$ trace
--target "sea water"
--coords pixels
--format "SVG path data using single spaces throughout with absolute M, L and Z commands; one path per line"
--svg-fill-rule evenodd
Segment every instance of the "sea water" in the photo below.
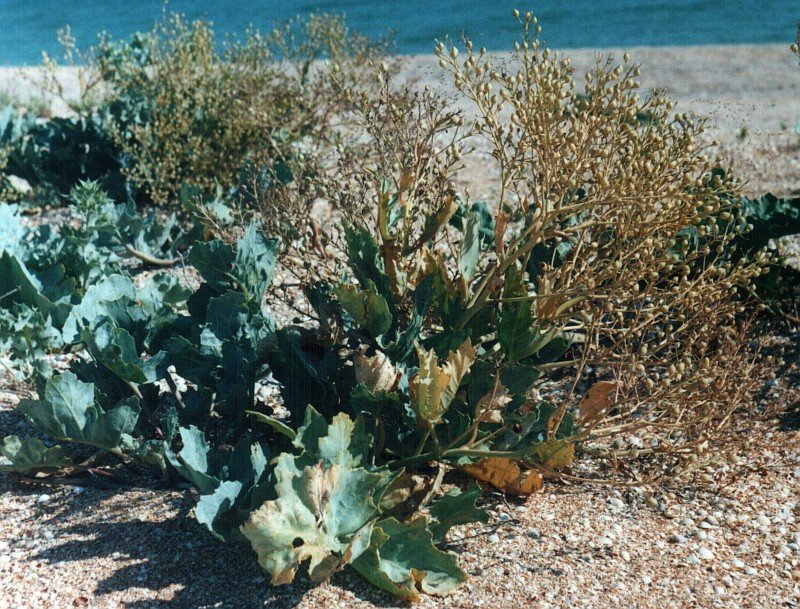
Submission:
M 436 40 L 459 39 L 464 32 L 477 44 L 492 49 L 509 48 L 520 31 L 511 17 L 512 8 L 534 11 L 543 27 L 542 38 L 552 48 L 607 47 L 760 43 L 791 43 L 800 14 L 800 0 L 551 0 L 525 4 L 506 0 L 248 0 L 170 0 L 168 10 L 181 12 L 191 19 L 203 17 L 212 21 L 218 32 L 243 32 L 249 25 L 265 30 L 291 17 L 315 12 L 344 13 L 351 28 L 372 37 L 382 37 L 392 30 L 396 51 L 400 53 L 431 53 Z M 69 24 L 81 47 L 96 43 L 98 32 L 105 31 L 115 38 L 125 37 L 135 32 L 150 29 L 164 7 L 163 0 L 0 0 L 0 65 L 30 65 L 40 63 L 42 50 L 56 54 L 60 49 L 55 37 L 58 29 Z

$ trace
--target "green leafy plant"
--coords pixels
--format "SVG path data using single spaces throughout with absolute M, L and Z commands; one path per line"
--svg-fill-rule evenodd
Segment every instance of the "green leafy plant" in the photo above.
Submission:
M 278 189 L 292 209 L 308 208 L 320 197 L 330 205 L 335 222 L 295 233 L 287 244 L 272 234 L 270 223 L 253 222 L 229 241 L 136 215 L 133 206 L 113 203 L 96 184 L 82 183 L 71 194 L 81 227 L 53 233 L 0 222 L 2 276 L 15 282 L 7 303 L 9 319 L 38 314 L 35 334 L 15 348 L 20 358 L 40 358 L 51 325 L 60 335 L 61 348 L 81 353 L 64 373 L 40 372 L 37 399 L 21 401 L 18 409 L 37 432 L 121 459 L 150 463 L 167 479 L 177 472 L 201 494 L 194 514 L 218 539 L 250 544 L 275 584 L 288 584 L 307 563 L 311 580 L 325 580 L 342 568 L 352 568 L 373 584 L 404 600 L 449 593 L 467 578 L 454 556 L 437 548 L 452 526 L 488 518 L 476 505 L 480 488 L 442 490 L 445 471 L 452 467 L 506 492 L 527 495 L 541 487 L 544 475 L 585 479 L 570 470 L 578 452 L 608 460 L 607 479 L 629 479 L 616 465 L 626 458 L 650 479 L 696 470 L 719 449 L 736 409 L 744 409 L 764 370 L 749 345 L 741 293 L 763 272 L 763 260 L 732 259 L 730 245 L 742 232 L 736 217 L 737 185 L 725 172 L 716 171 L 698 141 L 702 126 L 670 113 L 672 104 L 659 95 L 640 101 L 634 65 L 599 60 L 578 94 L 570 62 L 540 47 L 536 19 L 517 14 L 523 29 L 512 70 L 497 71 L 483 50 L 436 47 L 441 64 L 477 112 L 471 125 L 441 97 L 396 86 L 387 66 L 377 64 L 351 80 L 334 64 L 326 82 L 347 105 L 354 142 L 324 149 L 329 156 L 309 187 Z M 146 89 L 152 75 L 192 50 L 207 54 L 210 79 L 220 70 L 207 26 L 173 24 L 178 30 L 170 53 L 142 40 L 107 55 L 110 70 L 133 70 Z M 485 137 L 501 174 L 497 201 L 473 202 L 459 193 L 454 180 L 471 137 Z M 11 436 L 3 446 L 3 469 L 16 472 L 51 471 L 68 458 L 62 447 Z M 304 315 L 279 326 L 265 302 L 277 300 L 271 283 L 279 263 L 296 275 L 306 302 L 291 302 Z M 168 267 L 184 249 L 202 283 L 191 291 L 165 271 L 134 282 L 128 262 Z M 143 177 L 156 194 L 161 183 L 172 194 L 186 185 L 187 168 L 178 157 L 176 169 Z M 225 212 L 219 201 L 204 202 L 206 218 L 222 222 Z M 621 449 L 617 440 L 634 433 L 642 438 L 636 448 Z M 134 131 L 131 140 L 147 146 L 146 131 Z M 77 245 L 96 254 L 76 258 Z M 163 63 L 150 63 L 152 53 L 163 53 Z M 191 80 L 165 90 L 169 97 Z M 16 209 L 0 208 L 13 221 Z
M 9 176 L 23 179 L 33 188 L 53 189 L 56 193 L 65 195 L 81 180 L 100 180 L 105 190 L 111 191 L 116 199 L 126 198 L 125 185 L 120 170 L 119 151 L 111 138 L 105 118 L 97 112 L 81 117 L 64 118 L 60 117 L 38 120 L 35 114 L 8 106 L 0 117 L 0 148 L 5 149 L 3 174 L 8 181 Z
M 131 204 L 115 204 L 96 182 L 82 182 L 72 190 L 71 197 L 79 223 L 78 227 L 62 226 L 58 233 L 45 225 L 33 230 L 23 226 L 17 205 L 0 204 L 0 271 L 0 343 L 9 357 L 4 363 L 17 371 L 22 378 L 44 379 L 48 376 L 49 367 L 43 355 L 64 347 L 61 334 L 73 308 L 95 284 L 122 270 L 126 260 L 135 259 L 150 267 L 166 267 L 178 263 L 179 250 L 188 238 L 178 226 L 174 216 L 161 220 L 154 213 L 142 218 Z M 168 300 L 186 298 L 174 275 L 160 279 L 149 288 Z

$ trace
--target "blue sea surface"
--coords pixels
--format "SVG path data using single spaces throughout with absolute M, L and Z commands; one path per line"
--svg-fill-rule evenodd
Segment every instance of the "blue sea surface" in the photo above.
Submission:
M 352 29 L 377 38 L 393 30 L 396 51 L 402 53 L 430 53 L 436 39 L 459 38 L 465 32 L 479 45 L 492 49 L 509 48 L 519 32 L 511 16 L 512 9 L 531 10 L 538 16 L 543 27 L 542 39 L 552 48 L 688 45 L 758 43 L 791 43 L 800 14 L 800 0 L 551 0 L 525 4 L 503 0 L 372 0 L 248 0 L 170 0 L 167 9 L 184 13 L 190 18 L 210 18 L 218 32 L 242 32 L 250 25 L 263 30 L 292 17 L 313 12 L 344 13 Z M 126 37 L 137 31 L 148 30 L 160 16 L 164 5 L 162 0 L 0 0 L 0 65 L 32 65 L 40 62 L 42 52 L 59 53 L 56 31 L 68 23 L 82 48 L 96 43 L 98 32 L 105 31 L 115 38 Z

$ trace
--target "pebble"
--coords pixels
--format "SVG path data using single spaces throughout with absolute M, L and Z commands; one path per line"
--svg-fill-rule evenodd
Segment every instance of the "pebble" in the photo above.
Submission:
M 768 527 L 771 525 L 771 521 L 765 515 L 761 514 L 760 513 L 755 520 L 756 524 L 760 527 Z
M 45 504 L 47 503 L 51 500 L 51 496 L 47 494 L 43 494 L 38 497 L 37 498 L 36 502 L 39 504 Z
M 628 562 L 632 559 L 630 555 L 625 549 L 620 552 L 620 556 L 624 561 Z
M 749 567 L 745 567 L 745 573 L 748 575 L 752 576 L 757 574 L 757 570 L 755 568 L 748 566 Z
M 669 541 L 672 543 L 681 544 L 685 543 L 687 541 L 686 537 L 680 534 L 676 533 L 674 533 L 669 537 Z
M 722 581 L 726 586 L 731 587 L 734 585 L 734 582 L 730 575 L 726 575 L 722 577 Z
M 77 495 L 79 495 L 85 492 L 85 488 L 81 486 L 75 486 L 72 490 L 72 494 Z
M 615 509 L 617 510 L 621 510 L 625 508 L 625 504 L 621 499 L 614 497 L 609 500 L 609 502 L 610 506 Z
M 492 534 L 488 537 L 488 541 L 491 543 L 496 543 L 500 542 L 500 539 L 498 535 L 496 534 Z
M 694 535 L 696 539 L 700 541 L 704 541 L 706 540 L 708 536 L 706 532 L 705 531 L 701 529 L 702 530 L 697 530 Z
M 712 551 L 706 548 L 700 548 L 698 551 L 698 555 L 700 559 L 705 560 L 714 560 L 715 556 Z

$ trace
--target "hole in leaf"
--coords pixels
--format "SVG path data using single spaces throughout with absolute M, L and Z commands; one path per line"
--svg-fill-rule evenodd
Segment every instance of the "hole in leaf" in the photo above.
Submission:
M 302 538 L 298 537 L 297 537 L 293 540 L 292 544 L 293 548 L 297 548 L 303 545 L 304 542 L 303 542 Z

